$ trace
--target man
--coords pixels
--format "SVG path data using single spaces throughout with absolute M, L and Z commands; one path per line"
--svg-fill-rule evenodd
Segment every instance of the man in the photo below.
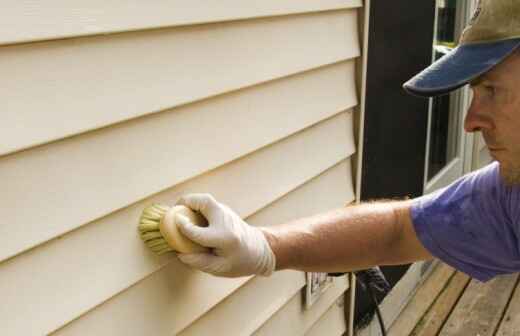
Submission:
M 498 161 L 457 181 L 448 187 L 429 195 L 408 201 L 364 204 L 332 211 L 278 226 L 257 228 L 250 226 L 230 209 L 206 194 L 187 195 L 178 202 L 201 212 L 210 221 L 207 228 L 195 227 L 184 217 L 179 219 L 181 231 L 193 241 L 212 248 L 212 252 L 205 254 L 180 254 L 179 258 L 188 265 L 219 276 L 270 275 L 274 270 L 289 269 L 324 272 L 343 272 L 369 268 L 375 265 L 403 264 L 436 257 L 477 279 L 485 281 L 499 274 L 520 271 L 520 50 L 520 0 L 483 0 L 461 39 L 460 46 L 403 85 L 407 91 L 419 96 L 433 96 L 447 93 L 469 83 L 474 95 L 465 122 L 467 132 L 481 131 L 492 156 Z

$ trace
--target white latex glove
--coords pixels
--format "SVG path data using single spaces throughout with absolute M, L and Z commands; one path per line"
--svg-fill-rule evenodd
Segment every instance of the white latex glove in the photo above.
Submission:
M 184 263 L 192 267 L 218 276 L 231 277 L 237 277 L 255 274 L 266 276 L 271 275 L 275 269 L 275 256 L 263 233 L 258 229 L 248 224 L 227 206 L 218 202 L 209 194 L 190 194 L 182 197 L 176 204 L 186 206 L 201 213 L 208 221 L 208 227 L 199 227 L 190 222 L 186 216 L 178 215 L 178 226 L 182 234 L 191 240 L 201 245 L 212 249 L 210 253 L 178 254 L 179 259 Z

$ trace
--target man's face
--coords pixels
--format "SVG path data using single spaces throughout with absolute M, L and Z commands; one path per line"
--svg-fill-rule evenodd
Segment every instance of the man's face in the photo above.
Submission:
M 473 91 L 473 99 L 465 121 L 465 128 L 467 132 L 481 131 L 491 155 L 495 159 L 500 163 L 500 172 L 502 177 L 507 184 L 520 184 L 520 53 L 516 52 L 490 71 L 472 82 L 471 87 Z

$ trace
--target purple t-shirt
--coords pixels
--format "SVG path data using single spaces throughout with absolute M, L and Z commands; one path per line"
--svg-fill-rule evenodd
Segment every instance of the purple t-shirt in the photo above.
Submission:
M 463 177 L 447 187 L 414 200 L 411 209 L 413 223 L 419 239 L 427 250 L 434 256 L 455 268 L 481 281 L 486 281 L 499 274 L 513 273 L 520 271 L 520 186 L 513 187 L 507 186 L 501 181 L 499 174 L 499 164 L 495 162 L 479 170 Z

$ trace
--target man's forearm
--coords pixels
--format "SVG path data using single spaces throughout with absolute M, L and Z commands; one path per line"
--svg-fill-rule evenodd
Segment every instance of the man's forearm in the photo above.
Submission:
M 410 202 L 387 202 L 385 203 L 372 203 L 338 209 L 333 211 L 302 219 L 278 226 L 261 228 L 265 235 L 276 257 L 276 269 L 297 269 L 305 271 L 332 272 L 343 272 L 364 269 L 377 265 L 400 264 L 431 258 L 431 256 L 418 241 L 412 228 L 409 210 Z

